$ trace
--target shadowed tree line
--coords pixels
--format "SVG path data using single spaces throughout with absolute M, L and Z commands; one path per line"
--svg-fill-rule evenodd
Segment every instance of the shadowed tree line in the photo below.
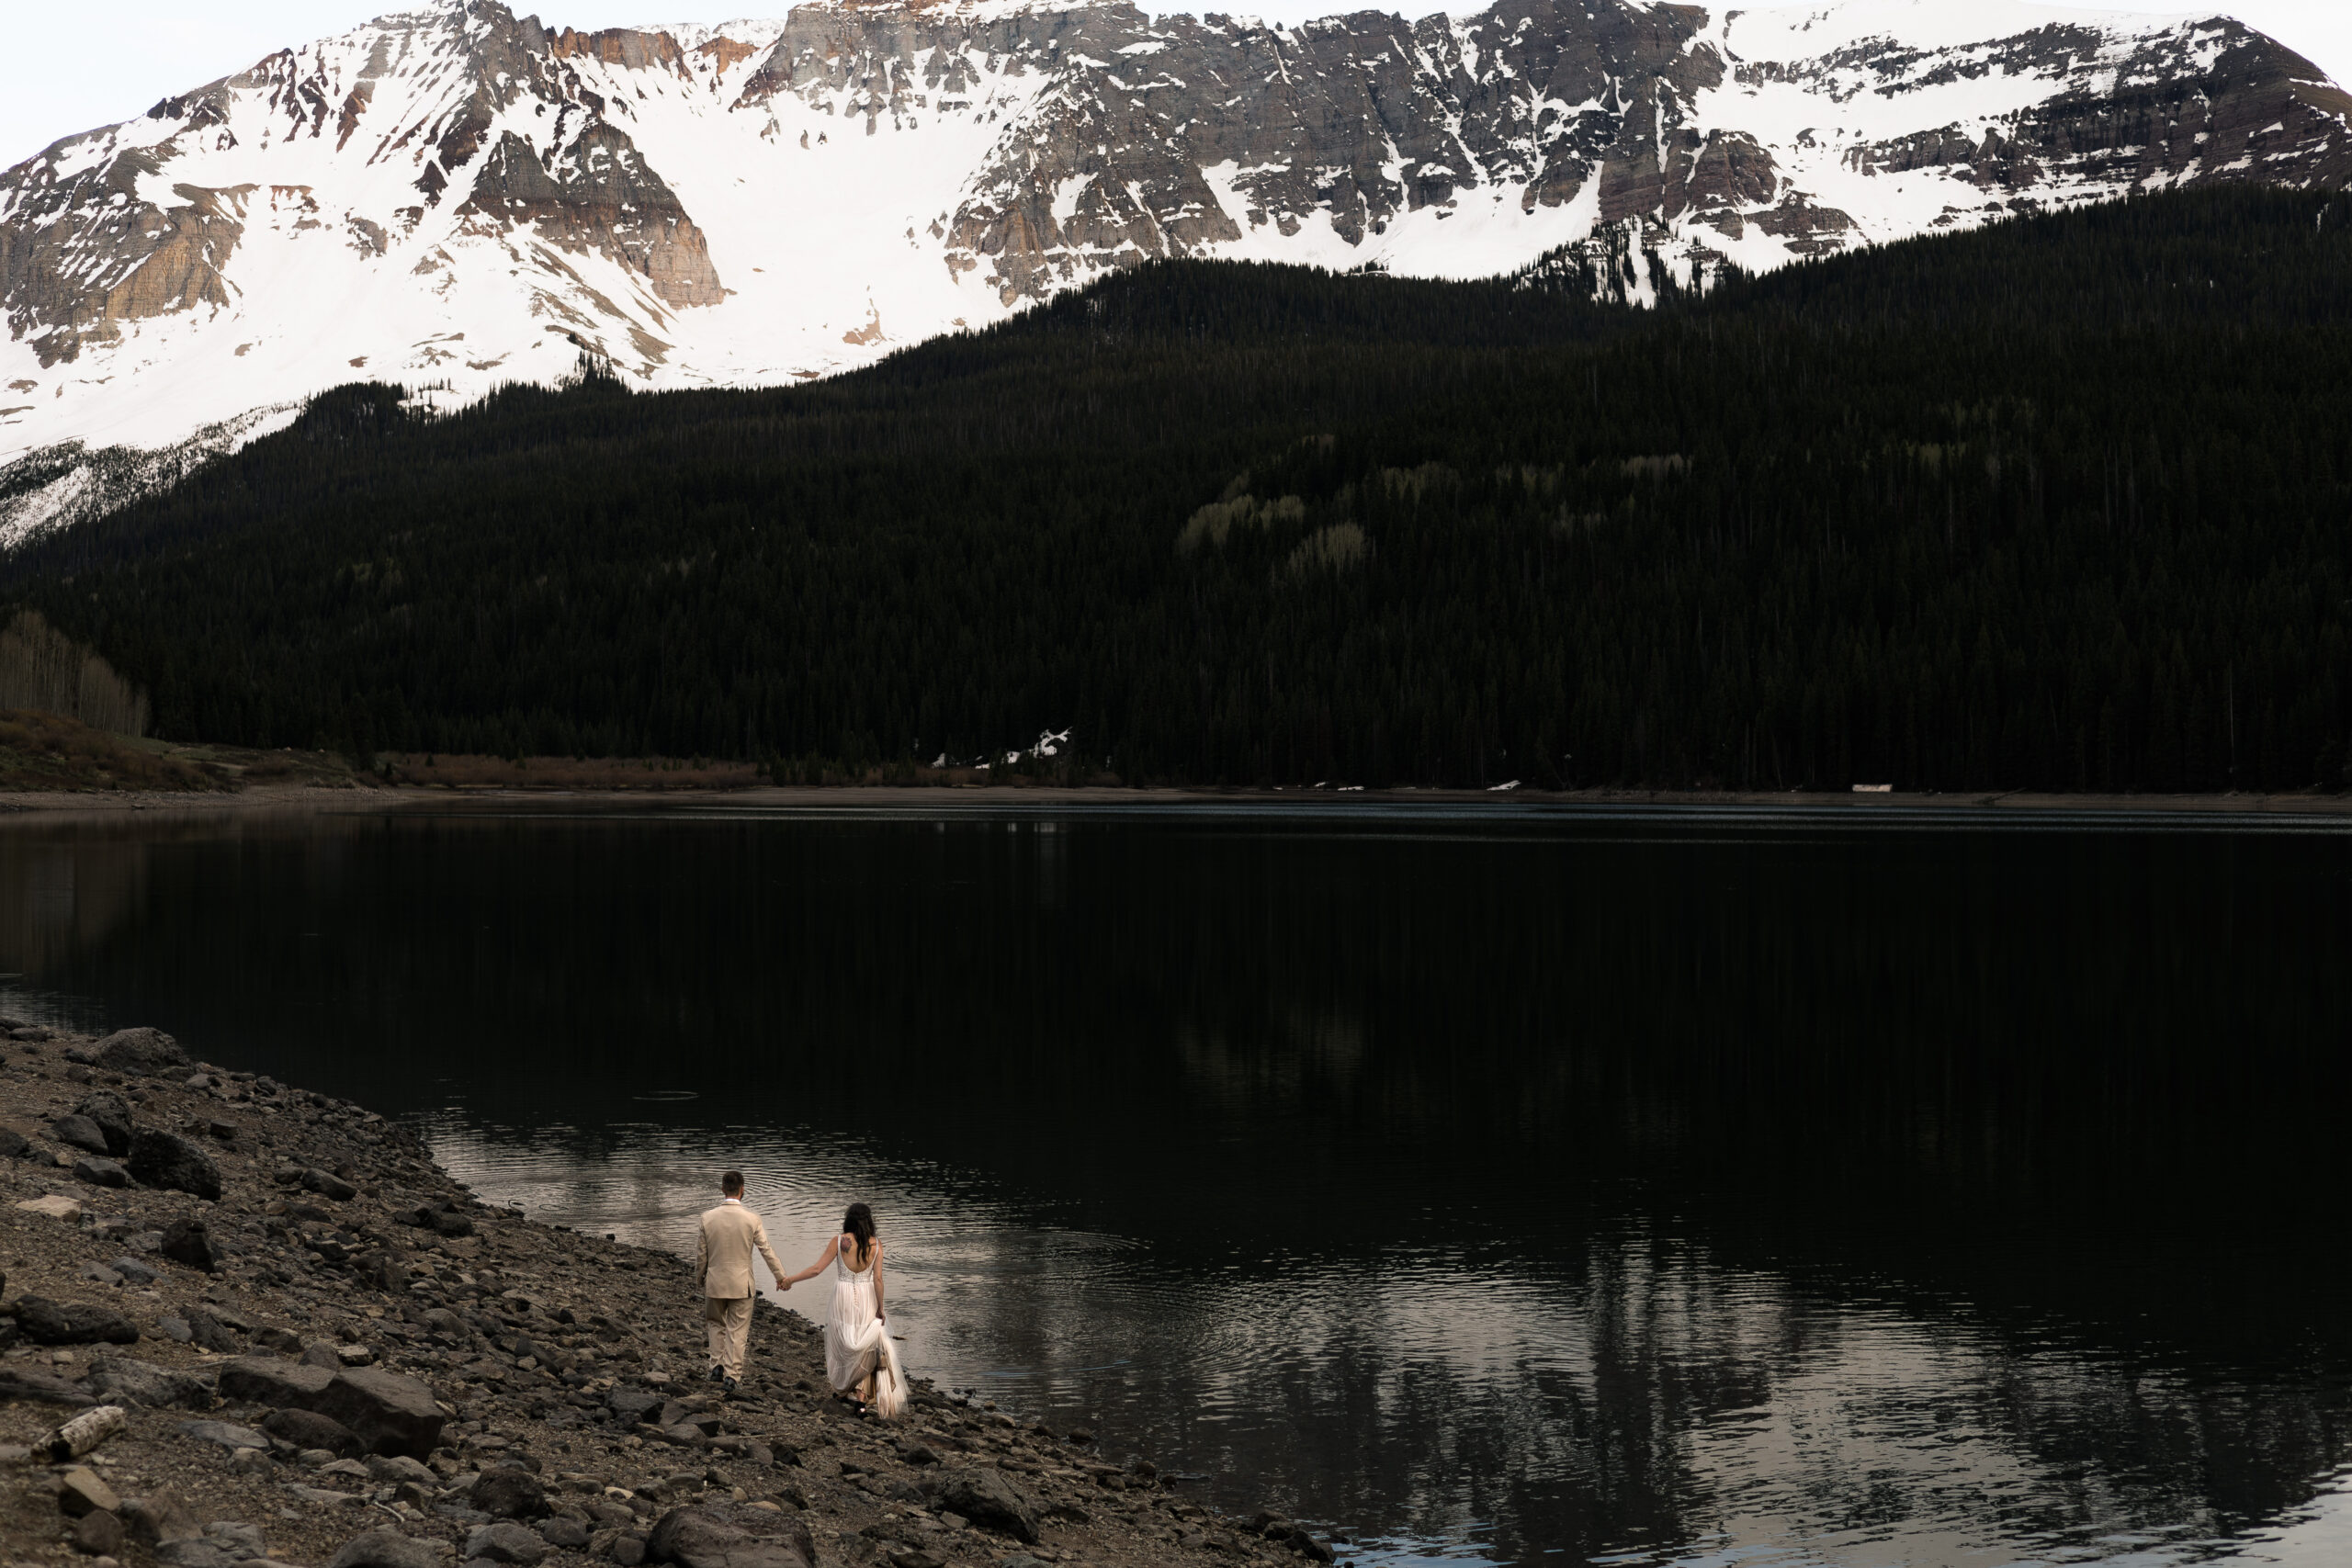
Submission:
M 361 384 L 321 396 L 294 425 L 150 500 L 9 556 L 0 587 L 149 689 L 160 736 L 373 750 L 820 759 L 852 767 L 981 754 L 1072 727 L 1078 761 L 1139 781 L 1479 783 L 2163 789 L 2341 787 L 2352 733 L 2352 201 L 2244 188 L 2161 196 L 1806 264 L 1642 311 L 1591 303 L 1573 265 L 1463 285 L 1234 264 L 1152 264 L 989 329 L 921 344 L 865 371 L 793 389 L 631 394 L 601 372 L 560 390 L 516 387 L 449 417 L 407 412 L 396 389 Z

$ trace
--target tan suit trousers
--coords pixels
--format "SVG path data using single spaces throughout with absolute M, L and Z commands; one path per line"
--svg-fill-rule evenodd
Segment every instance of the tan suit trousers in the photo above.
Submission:
M 748 1296 L 738 1298 L 705 1298 L 705 1316 L 709 1361 L 722 1369 L 728 1378 L 740 1379 L 743 1371 L 755 1297 Z

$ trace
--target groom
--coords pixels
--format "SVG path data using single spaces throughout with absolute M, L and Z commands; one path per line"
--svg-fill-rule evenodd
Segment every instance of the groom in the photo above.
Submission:
M 722 1175 L 723 1203 L 701 1214 L 696 1282 L 703 1293 L 711 1381 L 722 1382 L 725 1395 L 736 1393 L 742 1372 L 756 1292 L 752 1259 L 755 1249 L 777 1281 L 785 1273 L 766 1237 L 760 1215 L 743 1205 L 744 1177 L 731 1169 Z

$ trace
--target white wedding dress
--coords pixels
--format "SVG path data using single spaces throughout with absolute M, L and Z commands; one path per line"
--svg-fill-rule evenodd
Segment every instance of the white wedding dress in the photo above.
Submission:
M 873 1267 L 853 1270 L 837 1245 L 835 1259 L 837 1283 L 826 1338 L 828 1379 L 837 1391 L 852 1392 L 871 1373 L 876 1384 L 870 1408 L 886 1419 L 897 1419 L 907 1407 L 906 1382 L 896 1348 L 884 1323 L 876 1314 Z

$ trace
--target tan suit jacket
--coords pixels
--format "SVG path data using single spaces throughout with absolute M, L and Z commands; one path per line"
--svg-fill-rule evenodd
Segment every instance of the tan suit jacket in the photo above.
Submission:
M 768 1242 L 760 1215 L 737 1201 L 727 1201 L 701 1215 L 699 1228 L 700 1246 L 695 1279 L 707 1298 L 739 1300 L 758 1293 L 751 1261 L 755 1249 L 775 1278 L 779 1282 L 786 1273 Z

